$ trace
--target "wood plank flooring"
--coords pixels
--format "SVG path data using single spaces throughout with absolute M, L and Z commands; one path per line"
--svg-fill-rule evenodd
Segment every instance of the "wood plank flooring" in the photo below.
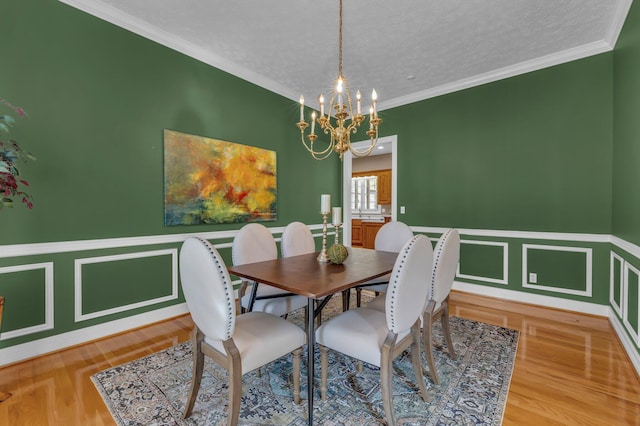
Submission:
M 505 412 L 503 425 L 640 425 L 640 381 L 607 319 L 461 293 L 453 292 L 451 296 L 452 315 L 521 330 L 516 360 Z M 0 425 L 114 425 L 113 420 L 90 379 L 91 375 L 108 367 L 121 364 L 188 340 L 192 322 L 187 315 L 167 321 L 6 367 L 0 370 L 0 390 L 12 392 L 13 396 L 0 404 Z

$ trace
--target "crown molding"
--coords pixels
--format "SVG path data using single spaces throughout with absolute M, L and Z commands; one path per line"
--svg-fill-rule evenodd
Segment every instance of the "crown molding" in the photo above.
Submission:
M 258 73 L 212 53 L 191 43 L 109 5 L 91 0 L 57 0 L 63 3 L 94 16 L 214 67 L 289 99 L 297 102 L 299 94 L 281 84 Z M 542 57 L 432 88 L 381 102 L 377 105 L 380 111 L 397 107 L 500 80 L 606 52 L 613 49 L 627 16 L 632 0 L 622 0 L 615 14 L 612 25 L 605 39 Z
M 382 102 L 377 105 L 380 111 L 413 103 L 485 84 L 535 71 L 561 64 L 584 58 L 606 52 L 612 50 L 611 45 L 607 42 L 603 40 L 591 43 L 538 58 L 470 77 L 446 84 Z
M 93 0 L 57 0 L 60 2 L 89 14 L 176 51 L 261 87 L 265 89 L 297 102 L 299 95 L 292 90 L 262 75 L 237 64 L 161 29 L 109 5 Z
M 632 0 L 621 0 L 619 4 L 613 19 L 611 27 L 607 36 L 605 39 L 612 49 L 614 49 L 626 19 L 632 3 Z

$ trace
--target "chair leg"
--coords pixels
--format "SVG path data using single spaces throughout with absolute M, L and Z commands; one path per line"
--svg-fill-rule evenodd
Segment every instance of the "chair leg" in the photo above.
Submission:
M 380 369 L 381 391 L 385 416 L 388 425 L 396 425 L 392 396 L 392 360 L 393 346 L 395 338 L 390 342 L 390 336 L 388 336 L 386 341 L 382 348 Z M 387 342 L 391 343 L 390 346 Z
M 238 291 L 239 312 L 241 313 L 241 314 L 246 312 L 245 308 L 242 304 L 242 300 L 246 292 L 246 290 L 248 286 L 247 282 L 243 280 L 241 286 Z
M 190 391 L 185 410 L 183 414 L 183 418 L 187 418 L 191 415 L 198 393 L 203 373 L 204 361 L 204 354 L 202 350 L 202 346 L 204 335 L 197 327 L 194 327 L 192 334 L 193 353 L 192 376 L 192 382 Z
M 301 403 L 300 392 L 300 362 L 301 358 L 302 348 L 297 348 L 292 353 L 293 377 L 293 391 L 294 403 L 299 405 Z
M 360 288 L 356 288 L 356 307 L 361 307 L 362 291 L 362 289 Z
M 350 289 L 349 289 L 342 291 L 342 298 L 343 312 L 347 310 L 349 310 L 350 300 Z
M 231 339 L 230 339 L 223 342 L 228 358 L 229 389 L 228 402 L 229 409 L 228 411 L 227 426 L 235 426 L 238 424 L 242 392 L 242 372 L 240 354 L 237 348 Z
M 457 360 L 457 355 L 452 341 L 450 329 L 449 317 L 448 300 L 443 301 L 443 312 L 441 318 L 442 329 L 447 347 L 449 352 L 449 354 L 452 360 Z
M 437 385 L 441 384 L 440 383 L 438 375 L 435 364 L 432 331 L 432 327 L 433 325 L 431 312 L 425 311 L 423 319 L 423 343 L 425 355 L 426 360 L 430 375 L 433 381 Z
M 319 347 L 321 362 L 321 399 L 326 401 L 327 393 L 327 386 L 328 364 L 328 348 L 322 345 L 318 345 Z
M 416 376 L 416 380 L 421 392 L 422 399 L 426 402 L 430 401 L 429 397 L 424 380 L 420 358 L 420 334 L 417 322 L 412 328 L 411 332 L 413 336 L 413 341 L 410 347 L 410 354 L 414 370 Z

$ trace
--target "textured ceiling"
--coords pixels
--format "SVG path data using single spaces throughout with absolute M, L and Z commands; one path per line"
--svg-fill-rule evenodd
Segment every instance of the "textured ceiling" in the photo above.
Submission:
M 377 89 L 381 110 L 607 51 L 613 48 L 632 0 L 344 0 L 343 73 L 348 80 L 352 91 L 360 88 L 367 105 L 371 88 Z M 191 56 L 293 100 L 304 94 L 311 107 L 321 92 L 328 93 L 338 68 L 338 1 L 284 0 L 276 1 L 238 0 L 59 0 L 70 5 Z

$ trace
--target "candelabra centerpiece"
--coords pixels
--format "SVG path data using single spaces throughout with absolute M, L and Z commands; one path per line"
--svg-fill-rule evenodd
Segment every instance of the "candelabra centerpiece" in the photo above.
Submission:
M 352 146 L 350 141 L 351 133 L 355 134 L 366 118 L 361 112 L 361 95 L 359 89 L 356 93 L 356 115 L 353 111 L 353 105 L 348 83 L 342 72 L 342 0 L 339 1 L 339 57 L 338 76 L 334 82 L 327 112 L 325 116 L 325 99 L 323 94 L 319 95 L 320 117 L 317 116 L 316 111 L 312 111 L 310 134 L 306 135 L 307 142 L 305 138 L 305 130 L 309 124 L 304 120 L 304 97 L 300 96 L 300 121 L 295 125 L 300 129 L 302 143 L 315 159 L 320 160 L 327 158 L 334 151 L 338 153 L 342 160 L 344 152 L 348 150 L 356 157 L 368 156 L 378 142 L 378 128 L 382 122 L 377 113 L 377 95 L 374 88 L 371 98 L 372 102 L 369 112 L 369 129 L 366 133 L 370 139 L 370 144 L 360 151 Z M 330 140 L 326 147 L 318 149 L 314 144 L 318 138 L 315 132 L 315 125 L 316 121 L 325 134 L 330 135 Z

